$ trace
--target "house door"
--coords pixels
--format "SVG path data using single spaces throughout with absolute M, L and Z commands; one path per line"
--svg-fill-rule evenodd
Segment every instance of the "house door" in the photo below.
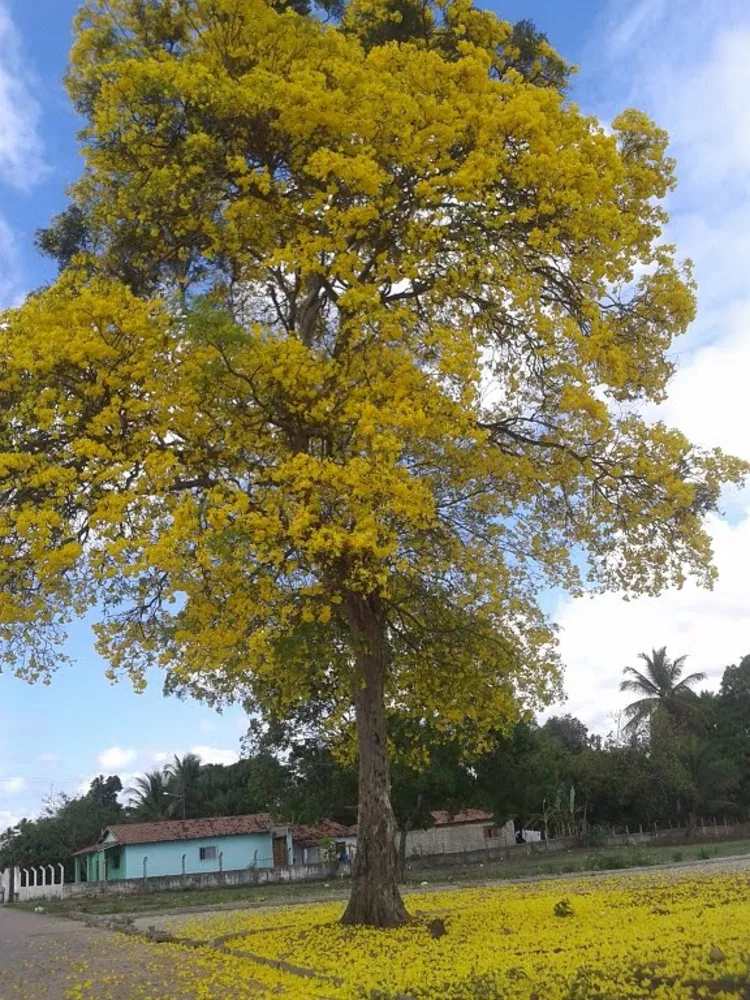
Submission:
M 273 867 L 283 867 L 287 865 L 287 843 L 285 837 L 273 837 Z

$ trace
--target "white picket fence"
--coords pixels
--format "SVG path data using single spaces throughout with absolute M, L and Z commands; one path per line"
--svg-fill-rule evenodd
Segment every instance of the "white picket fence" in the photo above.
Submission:
M 27 868 L 15 868 L 14 880 L 14 896 L 16 901 L 27 901 L 37 899 L 62 898 L 64 893 L 64 868 L 62 864 L 54 865 L 50 865 Z M 10 892 L 11 874 L 10 869 L 5 869 L 0 874 L 0 897 L 5 902 L 10 902 Z

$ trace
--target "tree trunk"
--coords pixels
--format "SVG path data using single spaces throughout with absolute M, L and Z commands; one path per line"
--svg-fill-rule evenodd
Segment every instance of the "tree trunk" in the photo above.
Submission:
M 408 831 L 405 826 L 399 830 L 398 847 L 398 879 L 401 884 L 405 881 L 406 863 L 406 849 L 407 835 Z
M 356 653 L 359 678 L 355 702 L 359 757 L 359 795 L 357 847 L 353 865 L 351 897 L 341 922 L 347 925 L 363 925 L 381 928 L 396 927 L 408 921 L 408 916 L 399 892 L 395 820 L 390 801 L 390 794 L 384 689 L 387 661 L 384 623 L 374 600 L 353 596 L 346 603 Z

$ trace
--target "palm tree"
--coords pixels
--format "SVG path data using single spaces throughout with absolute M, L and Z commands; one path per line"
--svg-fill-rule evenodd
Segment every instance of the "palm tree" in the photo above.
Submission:
M 130 798 L 130 805 L 136 817 L 146 820 L 159 820 L 167 818 L 170 812 L 170 800 L 165 773 L 160 770 L 145 773 L 136 778 L 133 787 L 127 790 Z
M 620 685 L 620 690 L 631 692 L 642 696 L 625 708 L 625 715 L 629 718 L 624 730 L 632 732 L 638 729 L 646 722 L 650 721 L 658 710 L 663 710 L 676 721 L 697 721 L 702 714 L 692 687 L 707 678 L 703 672 L 696 672 L 683 677 L 685 655 L 671 661 L 667 656 L 666 647 L 652 650 L 651 656 L 641 652 L 638 657 L 646 663 L 645 673 L 631 667 L 625 667 L 623 673 L 625 678 Z
M 172 811 L 177 813 L 183 819 L 187 818 L 188 812 L 192 812 L 200 791 L 200 781 L 202 770 L 202 765 L 200 757 L 193 753 L 187 753 L 181 758 L 175 755 L 172 762 L 165 767 L 168 792 L 173 797 L 173 806 Z

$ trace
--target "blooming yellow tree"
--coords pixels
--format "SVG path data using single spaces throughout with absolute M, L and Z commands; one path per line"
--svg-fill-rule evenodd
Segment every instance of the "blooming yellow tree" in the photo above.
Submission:
M 400 712 L 476 742 L 489 727 L 547 699 L 559 683 L 553 636 L 536 596 L 547 585 L 654 593 L 690 574 L 711 583 L 710 546 L 701 522 L 725 483 L 743 477 L 740 462 L 694 448 L 678 431 L 642 420 L 637 404 L 662 400 L 672 368 L 667 349 L 694 314 L 691 276 L 661 241 L 662 199 L 674 182 L 664 134 L 636 110 L 624 112 L 607 132 L 565 100 L 566 67 L 528 26 L 520 32 L 464 0 L 401 3 L 353 0 L 334 23 L 260 0 L 88 0 L 79 16 L 68 87 L 82 116 L 86 168 L 69 210 L 41 240 L 66 263 L 56 283 L 2 317 L 0 340 L 0 626 L 7 663 L 30 680 L 50 674 L 67 621 L 96 607 L 99 650 L 140 686 L 150 665 L 163 667 L 169 686 L 214 701 L 251 696 L 261 708 L 291 712 L 313 694 L 356 716 L 360 774 L 358 850 L 347 922 L 387 926 L 407 919 L 396 885 L 393 817 L 389 802 L 386 712 Z

